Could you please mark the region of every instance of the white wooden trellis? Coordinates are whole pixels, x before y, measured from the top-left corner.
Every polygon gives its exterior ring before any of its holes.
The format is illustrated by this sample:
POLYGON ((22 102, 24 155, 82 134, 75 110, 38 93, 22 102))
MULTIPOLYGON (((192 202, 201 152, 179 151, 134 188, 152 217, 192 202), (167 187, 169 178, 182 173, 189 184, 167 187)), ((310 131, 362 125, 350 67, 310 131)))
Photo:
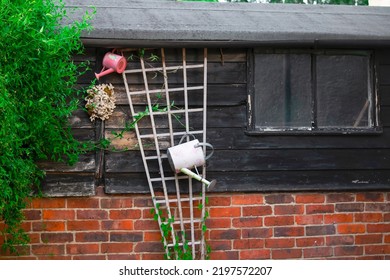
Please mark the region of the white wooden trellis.
MULTIPOLYGON (((203 49, 203 63, 187 64, 186 49, 182 48, 182 61, 179 65, 167 66, 164 49, 161 49, 161 67, 149 66, 142 55, 140 59, 141 68, 125 70, 122 75, 132 116, 134 122, 136 116, 141 113, 133 100, 138 97, 146 97, 149 121, 151 125, 151 133, 140 128, 137 122, 135 122, 135 130, 155 210, 157 213, 162 207, 166 212, 167 217, 164 222, 159 214, 158 221, 167 257, 170 258, 175 246, 180 246, 185 251, 185 244, 190 247, 193 259, 197 258, 204 259, 206 255, 206 248, 203 227, 206 213, 205 206, 205 199, 206 185, 202 184, 200 194, 194 195, 193 180, 184 174, 176 174, 171 170, 167 170, 164 166, 167 160, 166 149, 162 143, 162 139, 169 137, 170 146, 177 144, 181 138, 187 136, 187 142, 189 139, 188 134, 196 135, 194 136, 206 144, 207 94, 207 49, 203 49), (203 85, 188 85, 188 72, 193 69, 203 70, 203 85), (159 89, 150 89, 148 78, 148 72, 161 73, 163 76, 163 86, 159 89), (162 94, 166 101, 166 110, 153 111, 152 94, 162 94), (201 106, 194 108, 189 106, 189 95, 196 91, 203 91, 203 98, 201 106), (131 90, 132 75, 142 75, 144 86, 143 90, 131 90), (183 93, 184 108, 171 107, 173 101, 171 97, 172 93, 183 93), (182 86, 170 87, 168 75, 182 75, 182 86), (200 113, 202 117, 202 129, 195 130, 190 127, 190 120, 194 118, 194 113, 198 119, 200 113), (175 129, 173 121, 178 113, 184 115, 184 130, 175 129), (145 153, 145 140, 152 140, 154 147, 155 154, 149 155, 145 153), (156 121, 167 120, 168 132, 160 132, 156 126, 156 121), (174 222, 168 223, 171 229, 169 237, 164 236, 164 231, 161 226, 169 220, 174 222), (160 176, 152 176, 150 166, 157 161, 160 176), (167 186, 169 182, 174 182, 176 198, 169 195, 167 186), (199 217, 195 213, 195 203, 202 205, 199 217), (183 202, 188 203, 189 210, 188 214, 183 213, 183 202), (188 240, 184 233, 190 225, 190 235, 188 240), (162 187, 162 195, 158 195, 156 189, 162 187), (174 210, 178 211, 178 220, 174 218, 174 210)), ((201 175, 204 179, 206 175, 206 169, 204 165, 201 169, 201 175)))

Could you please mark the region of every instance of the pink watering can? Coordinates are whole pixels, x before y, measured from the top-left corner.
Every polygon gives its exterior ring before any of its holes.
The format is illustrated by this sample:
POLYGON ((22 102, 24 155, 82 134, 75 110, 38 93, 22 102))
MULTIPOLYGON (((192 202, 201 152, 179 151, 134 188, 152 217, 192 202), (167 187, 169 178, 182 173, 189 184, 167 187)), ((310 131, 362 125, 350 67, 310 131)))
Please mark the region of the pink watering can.
POLYGON ((122 55, 114 54, 113 52, 109 52, 104 55, 102 65, 103 63, 103 68, 101 72, 99 73, 95 73, 96 78, 99 80, 100 77, 110 74, 114 72, 118 73, 119 74, 123 73, 126 68, 127 64, 126 58, 122 55))

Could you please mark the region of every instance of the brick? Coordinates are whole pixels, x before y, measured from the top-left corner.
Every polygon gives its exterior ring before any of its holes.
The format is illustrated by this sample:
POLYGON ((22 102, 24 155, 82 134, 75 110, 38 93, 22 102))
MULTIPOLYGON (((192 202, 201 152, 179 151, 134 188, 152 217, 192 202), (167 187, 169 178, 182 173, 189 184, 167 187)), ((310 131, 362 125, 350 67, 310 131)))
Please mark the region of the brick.
POLYGON ((277 215, 286 215, 303 214, 304 212, 304 206, 302 205, 275 205, 274 208, 274 214, 277 215))
POLYGON ((67 201, 67 208, 99 208, 99 200, 95 198, 68 198, 67 201))
POLYGON ((384 240, 385 243, 390 243, 390 235, 385 235, 384 240))
POLYGON ((243 207, 242 210, 243 216, 265 216, 270 215, 273 213, 272 208, 271 206, 254 206, 252 207, 243 207))
POLYGON ((114 232, 110 233, 110 241, 113 242, 138 242, 143 241, 143 233, 141 232, 114 232))
POLYGON ((245 228, 247 229, 242 229, 242 238, 267 238, 272 236, 272 229, 268 228, 263 228, 249 229, 245 228))
POLYGON ((89 243, 91 244, 67 244, 66 246, 66 250, 67 254, 76 255, 82 255, 95 254, 99 253, 99 244, 95 244, 89 243))
POLYGON ((133 206, 133 199, 131 198, 112 198, 106 199, 102 198, 100 202, 101 204, 101 208, 107 208, 111 209, 116 208, 132 208, 133 206))
POLYGON ((162 237, 160 231, 148 231, 144 232, 143 240, 146 242, 151 241, 161 241, 162 237))
POLYGON ((240 217, 241 215, 241 208, 239 207, 225 207, 221 208, 220 207, 216 208, 211 208, 209 211, 210 216, 211 218, 220 217, 240 217))
POLYGON ((31 247, 31 251, 33 255, 61 255, 65 254, 65 246, 63 245, 32 245, 31 247))
POLYGON ((153 220, 136 220, 134 223, 134 229, 137 230, 159 230, 159 225, 157 221, 153 220))
MULTIPOLYGON (((134 207, 146 207, 150 208, 153 207, 153 202, 151 198, 149 197, 136 197, 138 198, 134 198, 133 203, 134 207)), ((112 207, 107 207, 110 208, 112 207)))
POLYGON ((275 228, 274 229, 274 236, 277 237, 281 237, 298 236, 303 236, 304 234, 304 227, 277 227, 275 228))
POLYGON ((233 240, 233 249, 237 250, 244 249, 254 249, 263 248, 264 246, 264 240, 262 239, 240 239, 236 240, 233 240))
MULTIPOLYGON (((41 234, 39 233, 28 233, 28 235, 30 239, 30 244, 39 243, 41 243, 41 234)), ((0 244, 2 244, 1 239, 0 237, 0 244)))
POLYGON ((32 227, 33 231, 65 231, 65 222, 63 221, 46 221, 42 222, 34 222, 32 223, 32 227))
POLYGON ((45 220, 74 220, 75 216, 75 211, 71 210, 48 210, 44 209, 43 211, 42 218, 45 220))
POLYGON ((322 246, 325 244, 325 240, 324 237, 306 237, 302 238, 297 238, 296 241, 296 246, 299 247, 311 247, 322 246))
POLYGON ((32 208, 37 209, 60 208, 65 208, 66 204, 66 200, 63 198, 36 198, 32 200, 32 208))
POLYGON ((296 216, 295 217, 295 223, 298 225, 305 225, 318 224, 322 224, 323 222, 323 215, 298 215, 296 216))
POLYGON ((133 250, 134 243, 128 243, 122 242, 120 243, 102 243, 101 246, 101 250, 103 254, 112 253, 131 253, 133 250))
POLYGON ((337 232, 340 234, 350 234, 365 233, 366 229, 364 224, 341 224, 337 225, 337 232))
POLYGON ((226 197, 222 196, 215 196, 217 197, 210 196, 208 200, 208 206, 220 206, 218 207, 225 206, 231 206, 231 196, 226 197))
POLYGON ((340 204, 336 204, 335 210, 337 211, 335 212, 362 212, 364 209, 364 203, 342 203, 340 204))
MULTIPOLYGON (((193 211, 194 218, 195 217, 201 217, 202 210, 200 209, 196 206, 194 206, 192 211, 193 211)), ((182 208, 182 213, 184 217, 190 217, 190 215, 191 211, 189 207, 186 207, 182 208)))
POLYGON ((353 245, 354 243, 354 236, 350 235, 346 235, 342 236, 330 236, 326 237, 326 245, 329 246, 346 245, 353 245))
POLYGON ((133 230, 134 228, 134 222, 131 220, 109 220, 105 221, 102 221, 101 224, 102 230, 133 230))
POLYGON ((334 193, 332 194, 327 194, 326 197, 326 202, 329 203, 347 202, 354 202, 355 200, 355 196, 354 194, 342 193, 334 193))
POLYGON ((382 213, 357 213, 353 216, 355 216, 355 222, 379 222, 383 221, 383 217, 382 213))
POLYGON ((264 220, 264 225, 267 226, 279 226, 294 225, 294 216, 272 216, 268 217, 265 217, 264 220))
POLYGON ((43 217, 42 216, 41 210, 24 210, 23 212, 26 221, 32 221, 39 220, 43 217))
POLYGON ((279 249, 277 250, 272 250, 272 259, 294 259, 301 258, 302 256, 302 249, 279 249))
POLYGON ((326 235, 331 235, 335 234, 336 230, 334 225, 322 225, 320 226, 306 226, 306 234, 307 236, 326 235))
POLYGON ((245 195, 233 195, 231 199, 232 205, 251 205, 262 204, 264 203, 264 199, 263 195, 257 194, 249 194, 245 195))
POLYGON ((361 246, 342 246, 340 247, 336 247, 334 248, 334 252, 335 256, 356 256, 363 255, 363 247, 361 246))
MULTIPOLYGON (((146 253, 141 254, 137 254, 133 256, 131 256, 138 260, 139 258, 140 260, 139 256, 143 257, 142 258, 142 260, 163 260, 164 258, 164 254, 158 253, 146 253)), ((123 259, 128 261, 129 257, 127 257, 123 259)), ((113 256, 117 256, 119 255, 115 255, 113 256)))
POLYGON ((164 251, 163 244, 160 242, 138 242, 140 243, 136 243, 134 247, 134 252, 162 252, 164 251))
POLYGON ((363 235, 356 235, 355 238, 355 243, 358 244, 369 244, 382 243, 382 241, 383 237, 382 234, 367 234, 363 235))
POLYGON ((325 201, 325 195, 319 194, 297 194, 295 198, 295 202, 298 203, 308 204, 311 203, 324 203, 325 201))
POLYGON ((271 239, 266 239, 265 242, 265 248, 291 248, 295 246, 295 240, 292 238, 275 238, 271 239))
POLYGON ((368 212, 390 212, 390 203, 381 203, 375 202, 377 203, 365 203, 365 211, 368 212))
POLYGON ((76 260, 106 260, 106 256, 102 255, 75 255, 71 257, 73 258, 71 259, 76 260))
POLYGON ((245 217, 241 218, 236 218, 232 219, 233 227, 239 228, 252 227, 258 227, 262 226, 262 218, 256 217, 245 217))
POLYGON ((215 219, 209 218, 206 220, 206 224, 207 228, 211 229, 218 228, 231 228, 231 219, 229 218, 221 218, 215 219))
POLYGON ((383 202, 384 200, 384 195, 383 193, 373 192, 367 192, 363 193, 358 193, 356 196, 356 201, 370 202, 383 202))
POLYGON ((68 221, 67 224, 67 230, 74 231, 83 231, 98 230, 100 227, 99 221, 93 220, 87 220, 83 221, 68 221))
POLYGON ((28 221, 23 221, 21 225, 21 228, 26 232, 30 232, 32 228, 32 222, 28 221))
POLYGON ((79 232, 81 233, 76 233, 76 242, 81 242, 85 243, 92 242, 104 242, 108 241, 108 233, 106 232, 79 232))
POLYGON ((108 212, 105 210, 101 210, 95 209, 97 210, 77 210, 77 219, 82 219, 97 220, 108 219, 108 212))
POLYGON ((317 258, 323 258, 332 257, 333 255, 333 248, 329 247, 317 247, 313 248, 307 248, 303 249, 303 254, 304 258, 310 259, 317 258))
POLYGON ((109 215, 110 219, 114 220, 121 219, 140 219, 141 217, 141 210, 137 209, 130 209, 126 210, 111 210, 109 215))
POLYGON ((294 201, 294 197, 290 194, 271 194, 265 196, 265 200, 267 204, 286 204, 293 203, 294 201))
POLYGON ((37 258, 39 260, 70 260, 73 258, 70 256, 64 256, 48 255, 38 255, 37 258))
POLYGON ((232 248, 231 241, 229 240, 215 240, 209 244, 212 251, 213 250, 219 251, 224 250, 231 250, 232 248))
POLYGON ((51 243, 49 244, 58 243, 64 243, 71 242, 74 240, 73 235, 72 233, 42 233, 41 235, 41 239, 43 243, 51 243))
POLYGON ((237 251, 215 251, 217 252, 212 251, 210 254, 210 259, 213 260, 238 260, 239 258, 239 252, 237 251))
POLYGON ((223 239, 228 239, 230 240, 239 239, 241 238, 241 234, 240 230, 234 229, 229 229, 225 230, 210 230, 210 238, 211 240, 218 239, 218 240, 223 239))
MULTIPOLYGON (((143 209, 142 212, 142 219, 154 219, 154 215, 155 213, 153 209, 152 211, 152 207, 151 209, 143 209)), ((174 212, 173 210, 172 212, 174 212)))
POLYGON ((335 209, 333 204, 323 204, 319 205, 306 205, 306 214, 312 214, 329 213, 333 213, 335 209))
POLYGON ((352 223, 353 221, 353 214, 327 214, 329 215, 324 215, 324 222, 325 224, 344 223, 352 223))
POLYGON ((384 214, 384 216, 383 221, 386 222, 390 222, 390 213, 388 213, 384 214))
POLYGON ((386 233, 390 232, 390 224, 388 223, 384 223, 382 224, 368 224, 367 227, 367 232, 370 233, 377 233, 381 232, 386 233))
POLYGON ((262 249, 264 250, 244 250, 240 251, 239 255, 241 260, 253 260, 266 259, 270 259, 270 254, 271 256, 270 250, 262 249))

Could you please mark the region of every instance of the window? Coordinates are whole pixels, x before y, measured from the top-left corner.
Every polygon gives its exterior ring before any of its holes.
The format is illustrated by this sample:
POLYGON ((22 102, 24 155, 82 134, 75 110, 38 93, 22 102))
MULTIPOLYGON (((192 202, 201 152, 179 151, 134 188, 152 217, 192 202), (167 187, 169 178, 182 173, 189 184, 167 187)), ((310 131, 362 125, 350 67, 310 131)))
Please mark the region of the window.
POLYGON ((336 133, 354 133, 375 132, 379 131, 376 96, 373 87, 373 69, 370 52, 362 51, 332 51, 328 50, 316 51, 302 50, 298 51, 286 50, 274 51, 254 51, 250 75, 253 80, 249 102, 249 133, 336 133))

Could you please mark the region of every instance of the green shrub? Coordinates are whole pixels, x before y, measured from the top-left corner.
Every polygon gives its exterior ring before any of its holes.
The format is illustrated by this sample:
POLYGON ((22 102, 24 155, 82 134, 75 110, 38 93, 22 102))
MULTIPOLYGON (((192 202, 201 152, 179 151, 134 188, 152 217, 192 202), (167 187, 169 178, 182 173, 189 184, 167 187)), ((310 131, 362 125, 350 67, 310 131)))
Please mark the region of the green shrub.
POLYGON ((58 161, 65 161, 71 164, 76 162, 81 150, 81 144, 72 135, 67 118, 77 109, 79 98, 75 89, 77 79, 85 68, 82 64, 74 64, 71 56, 84 50, 79 37, 82 31, 90 28, 89 21, 91 14, 85 14, 82 20, 65 26, 63 22, 67 16, 63 1, 37 0, 0 0, 0 108, 0 218, 6 225, 3 231, 5 241, 2 247, 15 252, 15 245, 26 244, 29 236, 20 228, 24 217, 22 210, 26 207, 27 199, 32 193, 33 188, 39 185, 44 174, 35 163, 39 160, 46 159, 58 161))

